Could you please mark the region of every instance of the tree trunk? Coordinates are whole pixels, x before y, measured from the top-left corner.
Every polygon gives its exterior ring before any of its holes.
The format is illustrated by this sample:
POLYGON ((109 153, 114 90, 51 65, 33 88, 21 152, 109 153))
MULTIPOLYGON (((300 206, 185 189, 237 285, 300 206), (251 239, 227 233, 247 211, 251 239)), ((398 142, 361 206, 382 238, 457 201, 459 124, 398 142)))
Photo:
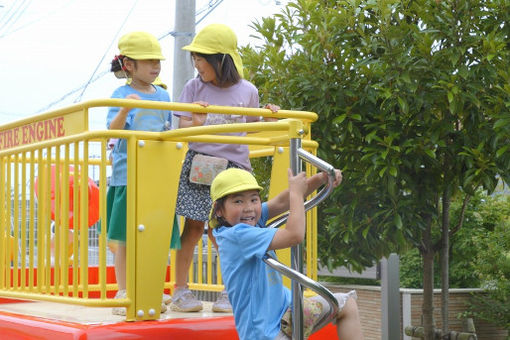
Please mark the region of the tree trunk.
POLYGON ((450 197, 449 190, 447 187, 443 194, 443 198, 442 203, 443 207, 442 212, 442 232, 441 255, 441 304, 442 326, 442 338, 446 340, 449 338, 448 320, 449 302, 449 227, 450 221, 449 217, 450 203, 450 197))
POLYGON ((421 249, 423 261, 423 302, 422 307, 424 334, 424 340, 434 340, 434 329, 433 312, 434 308, 433 303, 434 273, 434 250, 432 244, 431 233, 432 223, 429 221, 423 233, 423 249, 421 249))

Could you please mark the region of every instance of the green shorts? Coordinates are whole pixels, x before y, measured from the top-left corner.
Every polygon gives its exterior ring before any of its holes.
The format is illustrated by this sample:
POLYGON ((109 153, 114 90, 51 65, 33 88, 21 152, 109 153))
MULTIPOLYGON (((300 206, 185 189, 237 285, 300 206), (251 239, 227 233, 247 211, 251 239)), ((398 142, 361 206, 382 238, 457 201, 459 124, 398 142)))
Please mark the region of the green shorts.
MULTIPOLYGON (((126 206, 127 186, 109 186, 107 193, 107 239, 112 241, 126 243, 126 206)), ((170 248, 175 249, 180 249, 181 245, 180 240, 180 233, 177 218, 174 214, 173 223, 173 228, 171 237, 170 248)), ((99 223, 99 231, 101 231, 99 223)))

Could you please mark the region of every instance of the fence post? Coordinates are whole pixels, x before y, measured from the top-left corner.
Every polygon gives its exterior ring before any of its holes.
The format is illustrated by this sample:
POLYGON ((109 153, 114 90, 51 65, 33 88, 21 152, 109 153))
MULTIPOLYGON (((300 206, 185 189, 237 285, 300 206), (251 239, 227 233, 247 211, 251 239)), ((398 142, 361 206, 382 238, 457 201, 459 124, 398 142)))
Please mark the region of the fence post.
POLYGON ((401 313, 400 304, 400 292, 399 269, 399 258, 397 254, 392 253, 388 258, 383 258, 381 261, 381 290, 382 336, 382 340, 389 340, 400 339, 400 317, 401 313))

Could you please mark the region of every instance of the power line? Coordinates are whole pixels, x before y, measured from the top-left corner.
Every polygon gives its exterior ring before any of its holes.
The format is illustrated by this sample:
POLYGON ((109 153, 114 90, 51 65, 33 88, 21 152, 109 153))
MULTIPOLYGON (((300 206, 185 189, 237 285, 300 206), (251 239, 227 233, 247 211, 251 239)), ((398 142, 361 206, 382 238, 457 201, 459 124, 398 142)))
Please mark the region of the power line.
MULTIPOLYGON (((45 107, 37 111, 36 113, 40 113, 45 111, 64 100, 68 97, 81 90, 81 92, 79 96, 74 102, 80 101, 84 93, 88 86, 110 72, 109 70, 104 71, 98 75, 94 77, 100 65, 103 61, 108 51, 115 40, 119 32, 124 25, 134 8, 138 0, 137 0, 131 9, 114 38, 112 42, 101 59, 89 80, 83 85, 69 92, 64 95, 59 99, 51 103, 45 107)), ((215 9, 225 0, 210 0, 208 4, 201 9, 198 14, 206 12, 202 17, 195 22, 195 25, 199 24, 202 21, 215 9)), ((169 31, 157 39, 161 40, 167 36, 170 35, 174 37, 176 36, 183 35, 191 36, 193 34, 190 32, 183 32, 169 31)))
POLYGON ((80 94, 76 99, 74 102, 75 103, 81 100, 84 93, 91 81, 98 69, 101 64, 106 56, 111 47, 114 43, 116 41, 117 37, 129 18, 132 13, 138 2, 138 0, 136 0, 122 23, 107 49, 106 50, 96 67, 94 71, 88 81, 83 88, 82 92, 80 94))
POLYGON ((196 21, 195 25, 199 24, 202 21, 216 8, 224 1, 222 0, 212 0, 210 1, 209 2, 208 9, 207 13, 201 18, 197 21, 196 21))
POLYGON ((5 29, 6 33, 2 35, 2 37, 9 33, 8 29, 13 26, 26 11, 29 6, 30 6, 31 0, 27 2, 28 1, 24 0, 14 9, 14 12, 9 16, 11 17, 7 18, 0 28, 0 30, 5 29))
POLYGON ((63 5, 58 8, 54 9, 42 14, 42 15, 35 19, 7 32, 2 35, 0 35, 0 38, 6 37, 6 36, 16 32, 29 26, 50 16, 54 13, 70 5, 74 0, 70 1, 66 1, 64 5, 63 5))

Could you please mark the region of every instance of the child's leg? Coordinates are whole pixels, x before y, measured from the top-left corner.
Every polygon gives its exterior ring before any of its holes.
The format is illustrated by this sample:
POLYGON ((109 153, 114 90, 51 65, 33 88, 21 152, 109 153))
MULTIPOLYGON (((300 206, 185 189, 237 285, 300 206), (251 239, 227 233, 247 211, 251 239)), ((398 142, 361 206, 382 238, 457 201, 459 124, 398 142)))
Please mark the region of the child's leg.
MULTIPOLYGON (((212 307, 212 311, 215 312, 222 312, 231 313, 232 311, 232 306, 228 298, 228 294, 225 288, 218 296, 217 300, 213 303, 212 307)), ((208 236, 217 252, 218 254, 218 246, 214 237, 212 234, 212 228, 208 227, 208 236)))
POLYGON ((204 230, 204 222, 190 219, 186 219, 181 238, 181 249, 177 250, 176 255, 176 277, 175 284, 176 288, 179 288, 187 286, 187 279, 189 268, 191 264, 195 247, 198 241, 203 234, 204 230))
POLYGON ((122 244, 116 244, 109 249, 114 253, 114 260, 116 280, 118 285, 118 290, 126 290, 126 246, 122 244))
POLYGON ((176 253, 176 272, 175 289, 172 296, 172 300, 170 307, 172 310, 182 312, 194 312, 202 310, 203 308, 202 302, 198 300, 188 288, 187 285, 187 279, 189 268, 191 264, 195 247, 204 230, 204 222, 188 219, 186 219, 183 232, 181 236, 181 248, 176 253))
MULTIPOLYGON (((361 329, 357 304, 355 299, 356 295, 354 291, 347 294, 339 293, 335 293, 334 295, 337 300, 339 307, 339 311, 336 318, 333 321, 337 327, 338 340, 360 340, 364 339, 361 329)), ((320 318, 330 311, 329 303, 325 299, 318 295, 311 298, 311 299, 319 301, 323 306, 320 318)))
POLYGON ((337 320, 337 332, 339 340, 346 340, 350 339, 355 340, 359 340, 363 339, 357 304, 354 298, 350 297, 347 301, 343 309, 339 312, 337 320))

